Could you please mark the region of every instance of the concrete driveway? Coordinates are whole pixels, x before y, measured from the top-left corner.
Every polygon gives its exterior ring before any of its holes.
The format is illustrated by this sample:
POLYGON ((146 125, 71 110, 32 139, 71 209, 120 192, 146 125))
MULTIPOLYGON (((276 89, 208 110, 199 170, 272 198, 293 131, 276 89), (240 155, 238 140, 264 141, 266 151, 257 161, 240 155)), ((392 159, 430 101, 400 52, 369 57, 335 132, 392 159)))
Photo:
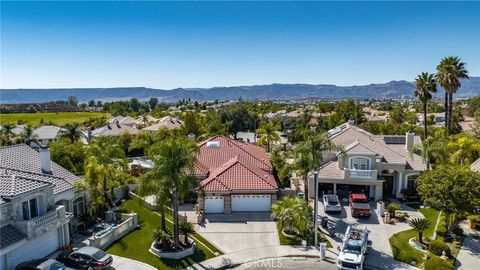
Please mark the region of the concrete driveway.
POLYGON ((254 248, 261 247, 279 245, 279 241, 276 223, 270 218, 270 212, 239 212, 228 215, 220 214, 205 214, 205 222, 196 226, 196 231, 218 248, 225 253, 254 248))
POLYGON ((113 261, 112 266, 108 269, 111 270, 133 270, 131 269, 140 270, 155 270, 156 268, 145 263, 130 259, 114 255, 112 255, 113 259, 113 261))
MULTIPOLYGON (((318 202, 319 215, 323 216, 328 215, 330 219, 336 223, 336 237, 332 238, 335 242, 331 244, 335 246, 340 246, 348 226, 354 224, 365 225, 370 231, 369 238, 372 242, 372 246, 366 259, 366 265, 372 268, 377 267, 381 269, 415 269, 414 267, 394 260, 393 257, 388 239, 395 233, 410 229, 412 228, 406 223, 397 223, 394 225, 383 223, 382 218, 377 215, 374 210, 377 204, 371 203, 372 215, 369 217, 352 217, 350 207, 344 202, 341 213, 325 213, 322 202, 318 202)), ((423 215, 419 212, 403 206, 402 211, 408 212, 410 219, 415 218, 423 218, 423 215)))

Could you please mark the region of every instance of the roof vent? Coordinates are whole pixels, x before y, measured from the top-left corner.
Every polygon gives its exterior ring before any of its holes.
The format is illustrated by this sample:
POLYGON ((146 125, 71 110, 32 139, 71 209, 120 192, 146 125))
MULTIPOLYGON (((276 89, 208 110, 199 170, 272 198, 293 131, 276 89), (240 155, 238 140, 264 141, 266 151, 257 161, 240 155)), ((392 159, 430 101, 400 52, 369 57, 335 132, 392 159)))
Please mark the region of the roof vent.
POLYGON ((220 142, 218 141, 210 141, 208 142, 207 143, 207 148, 219 148, 220 146, 220 142))

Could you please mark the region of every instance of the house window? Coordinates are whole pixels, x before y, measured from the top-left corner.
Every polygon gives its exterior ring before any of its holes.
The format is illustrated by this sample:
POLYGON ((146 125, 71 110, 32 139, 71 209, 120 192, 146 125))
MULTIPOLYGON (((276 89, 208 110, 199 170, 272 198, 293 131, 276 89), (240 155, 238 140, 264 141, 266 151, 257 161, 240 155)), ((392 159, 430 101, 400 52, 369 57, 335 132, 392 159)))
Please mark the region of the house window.
POLYGON ((75 217, 81 216, 81 215, 85 214, 84 208, 85 210, 84 204, 83 197, 82 197, 74 200, 73 205, 73 213, 75 217))
POLYGON ((37 198, 32 198, 34 199, 31 199, 22 203, 22 207, 23 217, 24 220, 29 220, 38 216, 38 207, 37 198))
POLYGON ((369 159, 365 158, 355 158, 351 159, 351 169, 362 170, 368 170, 369 168, 369 159))
POLYGON ((417 175, 411 175, 413 176, 408 176, 407 179, 407 189, 410 190, 415 190, 416 188, 417 175))

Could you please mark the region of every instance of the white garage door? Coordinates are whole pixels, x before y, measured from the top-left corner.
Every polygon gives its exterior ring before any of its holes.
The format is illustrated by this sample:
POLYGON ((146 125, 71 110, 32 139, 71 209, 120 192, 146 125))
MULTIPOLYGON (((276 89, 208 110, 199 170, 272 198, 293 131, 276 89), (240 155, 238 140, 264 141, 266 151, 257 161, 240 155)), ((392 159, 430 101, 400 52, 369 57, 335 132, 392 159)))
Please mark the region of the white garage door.
POLYGON ((16 265, 22 262, 34 259, 40 259, 50 254, 59 249, 59 245, 58 230, 54 230, 49 232, 42 236, 37 238, 33 241, 31 241, 27 244, 15 250, 8 254, 8 261, 9 269, 14 269, 16 265))
POLYGON ((232 211, 271 211, 271 195, 232 195, 232 211))
POLYGON ((204 205, 205 205, 204 209, 205 207, 204 213, 224 213, 224 197, 222 196, 205 196, 204 205))

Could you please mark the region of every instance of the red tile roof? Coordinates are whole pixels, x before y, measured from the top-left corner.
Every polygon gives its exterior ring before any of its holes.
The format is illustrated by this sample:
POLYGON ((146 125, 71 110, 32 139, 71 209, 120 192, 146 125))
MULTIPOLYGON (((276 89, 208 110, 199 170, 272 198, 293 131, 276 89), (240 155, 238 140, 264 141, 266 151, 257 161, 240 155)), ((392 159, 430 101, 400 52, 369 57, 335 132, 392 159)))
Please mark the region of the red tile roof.
POLYGON ((205 174, 205 168, 209 174, 207 178, 201 182, 202 185, 206 191, 221 191, 244 190, 273 190, 277 189, 277 185, 271 172, 272 168, 268 155, 264 149, 255 145, 236 141, 225 136, 215 136, 205 141, 199 143, 200 151, 194 173, 198 175, 205 174), (214 146, 209 146, 209 142, 213 142, 214 146))

